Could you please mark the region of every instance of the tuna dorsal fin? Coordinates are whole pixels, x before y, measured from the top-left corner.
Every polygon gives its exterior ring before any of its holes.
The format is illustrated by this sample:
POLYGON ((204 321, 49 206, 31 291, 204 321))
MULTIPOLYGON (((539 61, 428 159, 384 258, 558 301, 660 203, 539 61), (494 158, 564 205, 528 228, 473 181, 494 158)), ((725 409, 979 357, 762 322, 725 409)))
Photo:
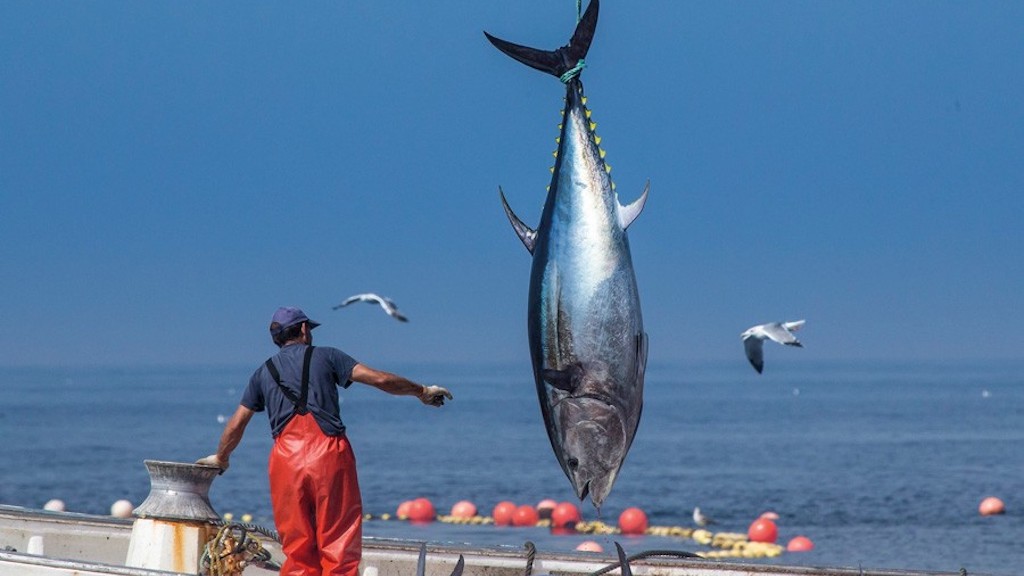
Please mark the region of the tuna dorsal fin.
POLYGON ((552 51, 541 50, 512 43, 495 37, 484 31, 486 38, 497 48, 507 55, 520 62, 535 69, 560 77, 586 57, 595 32, 599 8, 599 0, 591 0, 587 9, 581 17, 570 41, 567 45, 552 51))
POLYGON ((533 254, 537 233, 518 218, 509 205, 500 186, 499 187, 499 192, 505 213, 518 236, 521 240, 529 252, 533 254))
POLYGON ((618 214, 619 216, 619 222, 623 230, 627 229, 640 214, 646 202, 648 195, 650 182, 648 180, 642 193, 639 198, 627 206, 619 206, 618 214))

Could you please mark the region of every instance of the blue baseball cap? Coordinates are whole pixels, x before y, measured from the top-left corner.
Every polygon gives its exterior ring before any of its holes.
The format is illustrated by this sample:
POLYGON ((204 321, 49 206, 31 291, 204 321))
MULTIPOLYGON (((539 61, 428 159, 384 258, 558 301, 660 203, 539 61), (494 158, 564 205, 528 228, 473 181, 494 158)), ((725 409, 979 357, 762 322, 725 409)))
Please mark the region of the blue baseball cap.
POLYGON ((273 315, 271 325, 271 331, 276 334, 288 328, 296 325, 302 322, 308 322, 310 330, 320 325, 320 324, 309 319, 307 315, 300 309, 295 307, 279 307, 273 315))

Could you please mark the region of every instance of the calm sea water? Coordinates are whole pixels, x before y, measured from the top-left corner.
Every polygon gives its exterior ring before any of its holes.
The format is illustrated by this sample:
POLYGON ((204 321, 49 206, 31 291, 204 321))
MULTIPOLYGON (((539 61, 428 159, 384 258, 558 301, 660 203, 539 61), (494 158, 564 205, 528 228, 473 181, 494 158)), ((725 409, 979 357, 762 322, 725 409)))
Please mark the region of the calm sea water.
MULTIPOLYGON (((648 372, 643 419, 632 449, 600 518, 613 525, 623 509, 636 505, 647 512, 651 525, 692 526, 690 513, 695 505, 717 520, 714 531, 743 532, 763 510, 779 512, 780 543, 801 534, 815 541, 815 550, 757 562, 823 566, 912 569, 1002 575, 1024 574, 1024 362, 987 364, 905 365, 817 365, 798 369, 777 365, 760 378, 744 365, 653 366, 648 372), (981 499, 992 494, 1006 502, 1007 514, 982 518, 977 511, 981 499)), ((232 414, 252 367, 152 369, 7 369, 0 411, 0 503, 40 509, 51 497, 63 499, 69 511, 106 514, 118 498, 140 504, 150 490, 143 459, 190 462, 215 450, 224 417, 232 414)), ((457 398, 442 410, 429 409, 410 398, 397 398, 357 385, 343 393, 342 411, 357 456, 365 510, 375 515, 393 511, 401 501, 424 495, 444 514, 457 500, 472 500, 486 515, 499 500, 534 504, 543 499, 574 500, 573 494, 552 453, 542 423, 528 366, 386 366, 416 380, 447 385, 457 398)), ((210 497, 218 513, 251 514, 257 524, 272 525, 265 469, 270 440, 265 415, 256 415, 226 474, 215 480, 210 497)), ((403 522, 374 520, 366 524, 366 535, 521 548, 529 539, 541 550, 570 550, 587 538, 613 549, 612 537, 556 536, 543 529, 445 525, 415 526, 403 522)), ((693 541, 654 537, 617 537, 630 554, 650 549, 700 550, 693 541)), ((599 518, 589 503, 582 508, 587 520, 599 518)))

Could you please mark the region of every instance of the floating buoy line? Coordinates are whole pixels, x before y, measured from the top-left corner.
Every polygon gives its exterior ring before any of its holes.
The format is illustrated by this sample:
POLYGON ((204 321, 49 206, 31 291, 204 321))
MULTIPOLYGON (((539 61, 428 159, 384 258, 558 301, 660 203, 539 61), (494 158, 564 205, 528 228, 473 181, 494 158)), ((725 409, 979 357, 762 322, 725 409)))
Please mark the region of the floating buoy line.
MULTIPOLYGON (((800 553, 813 550, 815 544, 804 535, 796 535, 785 545, 777 544, 778 528, 775 522, 780 517, 774 511, 765 512, 752 522, 746 533, 736 532, 713 532, 702 527, 678 526, 650 526, 645 511, 635 507, 626 508, 619 516, 617 526, 600 521, 584 521, 576 504, 545 499, 535 506, 503 500, 494 506, 491 515, 480 514, 476 505, 466 499, 453 505, 450 514, 438 514, 430 499, 420 497, 402 502, 393 513, 363 515, 364 522, 381 521, 402 521, 414 524, 428 524, 434 521, 449 524, 506 527, 527 527, 548 529, 555 535, 635 536, 644 535, 689 541, 708 548, 692 552, 674 551, 673 554, 710 559, 742 558, 747 559, 779 557, 784 552, 800 553)), ((603 546, 592 540, 586 540, 576 546, 576 551, 603 552, 603 546)), ((224 515, 224 521, 232 521, 231 513, 224 515)), ((252 517, 246 513, 241 519, 248 521, 252 517)))
MULTIPOLYGON (((758 542, 749 540, 746 534, 733 532, 712 532, 707 529, 678 526, 649 526, 641 533, 652 536, 690 540, 701 545, 711 547, 712 550, 695 551, 694 555, 708 559, 737 558, 771 558, 780 556, 785 550, 784 546, 771 542, 758 542)), ((581 521, 564 527, 565 533, 569 534, 598 535, 602 536, 619 535, 625 533, 621 528, 599 521, 581 521)), ((433 520, 441 523, 463 525, 497 525, 494 517, 479 515, 468 516, 436 515, 433 520)), ((412 521, 409 517, 386 513, 378 515, 364 514, 364 521, 412 521)), ((552 529, 552 521, 548 519, 541 519, 531 526, 552 529)))

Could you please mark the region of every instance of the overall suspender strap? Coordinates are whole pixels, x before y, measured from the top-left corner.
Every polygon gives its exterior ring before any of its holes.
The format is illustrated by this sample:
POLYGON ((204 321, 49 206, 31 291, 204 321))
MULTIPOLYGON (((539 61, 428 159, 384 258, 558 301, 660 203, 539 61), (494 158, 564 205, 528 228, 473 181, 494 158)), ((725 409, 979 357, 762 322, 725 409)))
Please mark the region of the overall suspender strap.
POLYGON ((309 345, 305 352, 302 374, 300 394, 297 398, 293 392, 282 384, 279 372, 273 363, 272 358, 268 358, 265 364, 268 371, 287 399, 291 401, 295 406, 297 413, 302 414, 306 414, 308 410, 306 405, 308 396, 309 374, 312 354, 314 347, 309 345))
POLYGON ((307 410, 307 404, 311 359, 314 347, 310 344, 305 351, 301 381, 301 385, 299 401, 297 408, 302 412, 299 413, 304 414, 307 410))

